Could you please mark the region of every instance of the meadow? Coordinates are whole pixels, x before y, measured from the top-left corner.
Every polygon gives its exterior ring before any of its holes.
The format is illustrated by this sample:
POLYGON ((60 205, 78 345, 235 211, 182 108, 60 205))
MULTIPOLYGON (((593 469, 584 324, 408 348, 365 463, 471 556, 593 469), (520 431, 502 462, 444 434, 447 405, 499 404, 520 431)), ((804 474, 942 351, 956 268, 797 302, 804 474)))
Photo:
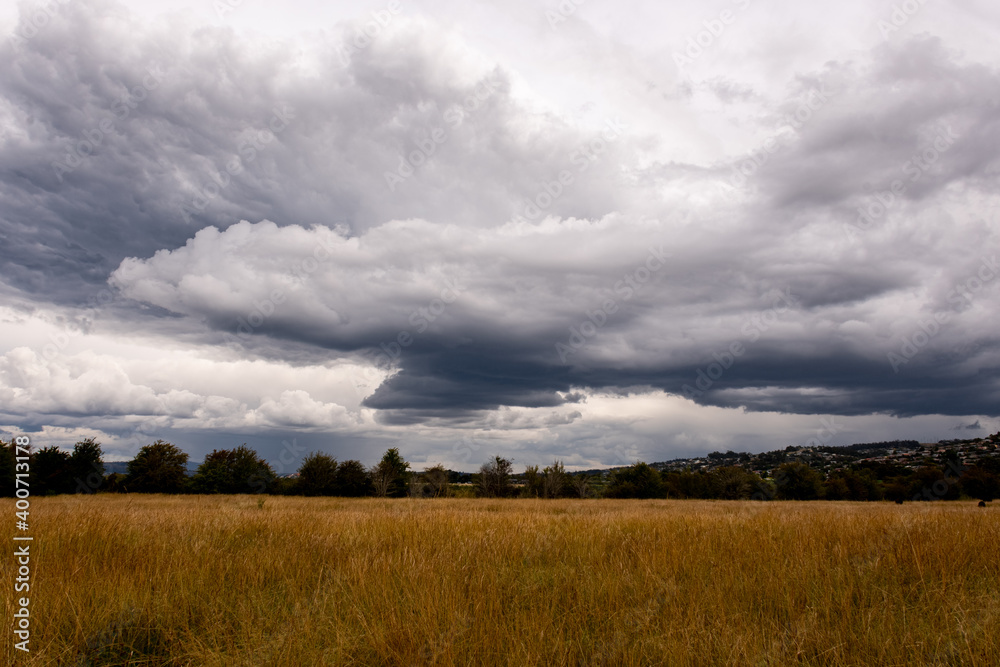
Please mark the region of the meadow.
MULTIPOLYGON (((256 496, 99 495, 32 498, 31 653, 15 652, 10 638, 3 643, 4 664, 35 665, 700 665, 1000 665, 1000 512, 968 502, 887 503, 628 500, 351 499, 256 496)), ((14 617, 12 574, 4 598, 6 619, 14 617)), ((5 574, 14 570, 11 548, 2 555, 5 574)), ((1 501, 12 517, 13 499, 1 501)))

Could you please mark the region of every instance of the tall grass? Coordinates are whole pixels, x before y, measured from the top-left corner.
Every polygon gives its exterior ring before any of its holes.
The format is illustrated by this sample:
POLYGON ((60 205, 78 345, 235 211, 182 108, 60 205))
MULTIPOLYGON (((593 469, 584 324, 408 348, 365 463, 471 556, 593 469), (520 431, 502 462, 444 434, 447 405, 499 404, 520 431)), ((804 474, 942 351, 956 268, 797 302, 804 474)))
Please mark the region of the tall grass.
MULTIPOLYGON (((392 500, 279 497, 225 496, 181 497, 100 495, 33 499, 32 653, 15 655, 10 638, 3 645, 8 664, 57 665, 830 665, 1000 665, 1000 513, 965 503, 874 504, 689 501, 392 500)), ((4 595, 6 618, 12 618, 14 593, 4 595)), ((3 553, 4 572, 13 571, 10 547, 3 553)))

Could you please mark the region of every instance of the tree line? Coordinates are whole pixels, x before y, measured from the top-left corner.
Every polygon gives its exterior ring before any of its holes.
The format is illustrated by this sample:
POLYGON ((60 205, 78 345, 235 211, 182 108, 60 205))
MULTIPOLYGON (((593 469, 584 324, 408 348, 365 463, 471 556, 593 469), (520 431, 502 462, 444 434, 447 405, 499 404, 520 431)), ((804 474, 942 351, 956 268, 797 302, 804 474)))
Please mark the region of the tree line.
MULTIPOLYGON (((985 457, 972 466, 961 466, 953 454, 940 462, 927 461, 915 470, 887 464, 862 464, 824 474, 802 462, 783 462, 766 478, 737 464, 708 470, 661 471, 643 462, 612 470, 608 476, 568 472, 559 460, 541 469, 536 465, 526 466, 523 473, 514 474, 512 460, 498 455, 481 465, 478 473, 456 473, 439 464, 416 473, 396 448, 389 448, 378 463, 367 468, 358 460, 339 461, 320 451, 306 456, 294 477, 279 477, 265 460, 245 444, 230 450, 213 450, 191 475, 188 471, 188 454, 162 439, 141 448, 127 466, 127 473, 106 473, 101 445, 91 437, 76 443, 71 453, 52 446, 31 452, 29 481, 33 495, 106 492, 133 493, 254 494, 360 497, 433 497, 470 496, 494 498, 529 497, 535 498, 590 497, 625 498, 683 498, 745 500, 950 500, 965 497, 990 501, 1000 496, 1000 457, 985 457)), ((0 441, 0 494, 10 497, 14 492, 15 456, 13 444, 0 441)))

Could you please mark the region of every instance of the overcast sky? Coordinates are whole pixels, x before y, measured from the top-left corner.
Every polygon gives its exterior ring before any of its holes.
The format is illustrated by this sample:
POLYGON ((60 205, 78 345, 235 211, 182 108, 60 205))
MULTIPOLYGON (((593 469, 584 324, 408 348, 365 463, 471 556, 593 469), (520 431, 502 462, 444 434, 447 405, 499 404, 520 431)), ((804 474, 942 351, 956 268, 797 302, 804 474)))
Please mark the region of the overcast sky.
POLYGON ((1000 429, 1000 192, 1000 6, 987 0, 781 2, 463 2, 444 0, 341 2, 51 0, 0 5, 0 345, 0 435, 33 432, 35 444, 69 446, 84 436, 98 437, 109 460, 125 460, 154 439, 169 439, 200 461, 209 450, 248 443, 285 474, 310 450, 373 463, 393 445, 418 469, 435 463, 469 471, 494 454, 512 457, 516 467, 560 459, 571 469, 656 461, 719 450, 760 451, 794 445, 982 436, 1000 429))

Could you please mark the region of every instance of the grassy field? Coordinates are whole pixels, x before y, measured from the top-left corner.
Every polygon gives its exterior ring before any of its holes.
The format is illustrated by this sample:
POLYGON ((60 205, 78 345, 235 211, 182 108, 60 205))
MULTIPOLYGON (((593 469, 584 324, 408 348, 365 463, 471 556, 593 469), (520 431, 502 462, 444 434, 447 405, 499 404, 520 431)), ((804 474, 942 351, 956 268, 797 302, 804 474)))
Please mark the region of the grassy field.
MULTIPOLYGON (((32 653, 14 655, 10 633, 3 645, 5 664, 60 665, 873 665, 1000 665, 1000 511, 963 502, 890 504, 673 501, 394 500, 275 497, 189 497, 100 495, 32 499, 32 653)), ((6 619, 13 618, 12 548, 4 549, 6 619)), ((13 500, 2 503, 12 518, 13 500)))

